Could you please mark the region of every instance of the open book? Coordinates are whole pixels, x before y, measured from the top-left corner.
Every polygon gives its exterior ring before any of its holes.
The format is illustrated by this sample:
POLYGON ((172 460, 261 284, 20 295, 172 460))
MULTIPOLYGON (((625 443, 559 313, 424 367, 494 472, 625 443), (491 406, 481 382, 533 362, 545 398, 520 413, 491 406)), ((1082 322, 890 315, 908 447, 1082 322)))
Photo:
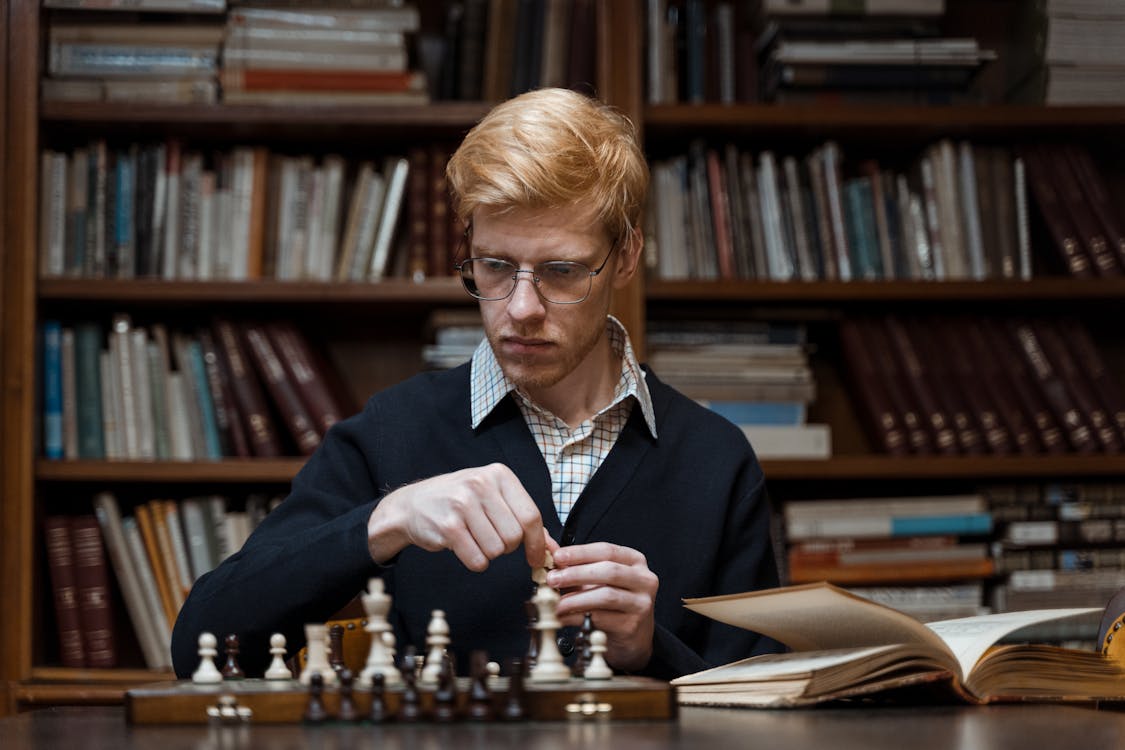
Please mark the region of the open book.
POLYGON ((762 591, 685 600, 685 607, 719 621, 770 636, 793 649, 792 653, 761 655, 675 679, 681 704, 771 707, 799 706, 925 685, 951 690, 956 697, 971 702, 1120 699, 1125 697, 1125 673, 1118 664, 1097 653, 1042 645, 995 645, 1002 637, 1026 626, 1100 611, 1095 609, 1052 609, 985 615, 924 624, 907 615, 824 582, 762 591))

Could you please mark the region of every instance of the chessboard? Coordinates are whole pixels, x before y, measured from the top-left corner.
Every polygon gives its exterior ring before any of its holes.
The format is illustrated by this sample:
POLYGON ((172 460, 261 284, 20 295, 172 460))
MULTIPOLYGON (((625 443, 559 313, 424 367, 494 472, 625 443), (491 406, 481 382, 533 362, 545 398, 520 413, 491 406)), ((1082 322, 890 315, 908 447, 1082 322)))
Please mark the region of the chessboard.
POLYGON ((666 682, 646 677, 616 675, 610 679, 595 681, 577 678, 555 683, 530 683, 521 680, 515 691, 508 677, 489 677, 486 698, 472 684, 472 678, 458 677, 450 699, 441 700, 436 690, 420 688, 409 718, 404 717, 404 688, 389 688, 379 693, 368 689, 322 686, 314 691, 294 680, 241 679, 201 685, 188 680, 158 683, 128 690, 125 701, 128 722, 146 725, 161 724, 258 723, 281 724, 327 721, 372 721, 372 705, 376 697, 381 703, 373 721, 491 721, 518 720, 547 721, 589 718, 617 720, 667 720, 676 718, 677 706, 675 689, 666 682), (315 703, 312 717, 308 716, 311 702, 315 703))

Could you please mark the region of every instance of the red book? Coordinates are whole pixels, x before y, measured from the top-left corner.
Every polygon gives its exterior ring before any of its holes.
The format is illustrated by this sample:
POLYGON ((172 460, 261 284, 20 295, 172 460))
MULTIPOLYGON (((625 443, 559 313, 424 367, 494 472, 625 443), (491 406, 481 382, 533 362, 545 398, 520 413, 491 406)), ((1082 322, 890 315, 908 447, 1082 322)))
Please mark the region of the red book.
POLYGON ((253 456, 270 458, 281 456, 282 452, 280 441, 268 412, 265 397, 256 378, 242 342, 233 324, 229 321, 220 319, 213 322, 216 344, 224 370, 228 373, 233 399, 237 403, 253 456))
POLYGON ((884 452, 893 455, 907 455, 909 448, 899 415, 893 407, 881 374, 868 348, 868 343, 856 322, 850 318, 840 322, 840 335, 842 347, 856 389, 864 408, 864 415, 877 442, 884 452))
POLYGON ((1041 151, 1033 147, 1019 149, 1026 168, 1027 181, 1056 247, 1069 273, 1077 277, 1089 277, 1094 275, 1090 259, 1086 254, 1054 184, 1054 179, 1047 167, 1045 160, 1041 151))
POLYGON ((948 363, 948 373, 951 380, 951 389, 962 396, 966 408, 979 427, 982 440, 991 453, 1004 454, 1011 453, 1013 449, 1010 433, 1006 424, 999 414, 996 402, 991 399, 969 348, 963 340, 963 329, 970 324, 962 320, 959 324, 946 319, 935 319, 931 321, 930 327, 936 349, 944 354, 939 358, 948 363))
POLYGON ((1125 439, 1125 399, 1117 383, 1111 376, 1102 358, 1089 333, 1084 326, 1071 318, 1062 322, 1064 340, 1079 364, 1080 368, 1092 384, 1110 419, 1116 426, 1121 436, 1125 439))
POLYGON ((874 319, 859 320, 860 333, 875 361, 876 366, 883 376, 882 384, 893 407, 900 416, 910 451, 916 454, 928 454, 933 452, 933 443, 924 423, 922 416, 913 400, 905 381, 905 377, 886 333, 878 321, 874 319))
POLYGON ((974 412, 970 410, 965 397, 965 392, 954 371, 940 331, 941 321, 937 316, 922 319, 912 318, 903 322, 923 365, 926 380, 930 385, 936 400, 943 412, 948 415, 962 452, 971 455, 983 453, 985 447, 974 412))
POLYGON ((116 666, 117 658, 110 598, 108 571, 100 527, 94 515, 81 515, 71 519, 71 532, 74 555, 74 575, 77 593, 86 663, 90 667, 108 668, 116 666))
POLYGON ((285 369, 287 375, 294 385, 314 424, 322 437, 333 424, 343 419, 344 415, 329 387, 326 379, 319 370, 318 361, 313 355, 306 339, 301 335, 293 324, 288 322, 275 322, 263 326, 285 369))
POLYGON ((288 69, 237 69, 225 68, 220 75, 223 88, 245 91, 339 91, 362 92, 405 92, 424 89, 423 81, 418 73, 411 71, 320 70, 288 69))
POLYGON ((1109 243, 1102 225, 1092 211, 1087 196, 1084 192, 1068 158, 1059 148, 1045 146, 1041 149, 1049 172, 1054 176, 1058 194, 1067 213, 1071 220, 1086 253, 1092 261, 1095 270, 1099 276, 1121 276, 1121 268, 1117 261, 1115 250, 1109 243))
POLYGON ((964 319, 956 328, 955 335, 965 346, 965 355, 972 364, 978 381, 984 390, 986 403, 995 405, 996 414, 1011 437, 1014 450, 1022 454, 1034 454, 1040 452, 1041 446, 1034 426, 1014 394, 1006 373, 998 362, 997 353, 993 350, 975 321, 964 319))
POLYGON ((1028 370, 1021 352, 1017 351, 1016 346, 1009 333, 1000 322, 989 320, 982 320, 977 327, 984 337, 984 356, 996 360, 1001 372, 1005 373, 1007 384, 1030 423, 1034 426, 1041 445, 1047 453, 1065 452, 1067 448, 1066 440, 1052 413, 1046 405, 1041 394, 1028 370))
POLYGON ((44 521, 45 548, 50 575, 60 646, 60 660, 63 667, 82 668, 86 666, 79 608, 77 587, 75 582, 74 557, 71 536, 70 518, 66 516, 47 516, 44 521))
POLYGON ((895 318, 886 318, 883 323, 893 350, 905 375, 905 381, 914 401, 918 405, 921 418, 932 436, 937 452, 950 455, 958 453, 959 449, 956 434, 949 416, 938 401, 932 386, 928 381, 921 357, 917 351, 902 321, 895 318))
POLYGON ((1069 144, 1063 148, 1066 156, 1089 203, 1091 209, 1101 224, 1108 244, 1121 265, 1125 267, 1125 235, 1117 218, 1118 210, 1111 198, 1102 177, 1099 173, 1087 149, 1076 144, 1069 144))
POLYGON ((209 392, 212 398, 224 456, 250 457, 251 453, 245 430, 230 387, 229 376, 224 369, 212 336, 209 331, 203 330, 199 332, 199 338, 209 392))
POLYGON ((720 279, 734 279, 737 275, 730 218, 731 214, 728 189, 716 149, 708 149, 706 153, 706 164, 709 192, 711 197, 710 204, 720 279))
POLYGON ((249 356, 272 398, 301 454, 310 456, 320 444, 321 438, 311 416, 298 395, 294 384, 288 377, 276 350, 270 341, 263 326, 251 323, 242 323, 241 334, 249 356))

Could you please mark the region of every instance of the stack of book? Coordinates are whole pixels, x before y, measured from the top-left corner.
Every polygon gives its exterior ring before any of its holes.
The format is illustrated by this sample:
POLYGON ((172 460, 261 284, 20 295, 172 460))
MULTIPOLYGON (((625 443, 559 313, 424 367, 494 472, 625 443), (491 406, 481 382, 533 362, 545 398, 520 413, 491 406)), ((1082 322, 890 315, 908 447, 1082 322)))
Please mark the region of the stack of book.
POLYGON ((1125 445, 1125 404, 1121 390, 1084 327, 1073 320, 1023 319, 1006 320, 892 316, 884 318, 852 318, 840 322, 842 350, 852 377, 860 413, 869 428, 873 445, 890 454, 957 454, 1119 453, 1125 445))
POLYGON ((430 101, 424 73, 409 69, 408 38, 419 30, 420 18, 417 8, 409 4, 391 4, 361 9, 317 7, 315 1, 304 5, 289 7, 236 7, 229 12, 223 38, 222 89, 224 102, 286 105, 321 104, 424 104, 430 101))
MULTIPOLYGON (((924 497, 904 497, 786 502, 784 512, 788 580, 795 584, 825 580, 842 585, 860 586, 946 583, 982 580, 992 575, 994 568, 987 542, 992 529, 992 520, 983 494, 924 497)), ((885 595, 868 592, 869 598, 877 599, 885 595)))
MULTIPOLYGON (((350 164, 338 155, 300 156, 272 153, 263 147, 238 147, 228 152, 209 153, 186 147, 179 141, 111 147, 101 138, 68 153, 46 149, 41 156, 40 241, 40 274, 44 277, 120 278, 157 277, 169 280, 242 280, 258 278, 363 282, 406 273, 407 255, 399 250, 410 163, 398 155, 350 164)), ((427 190, 423 182, 421 196, 411 198, 410 212, 421 221, 424 234, 440 204, 443 216, 451 215, 445 191, 427 190)), ((433 232, 432 245, 442 253, 435 267, 447 273, 454 231, 445 218, 444 233, 433 232)), ((443 155, 430 168, 430 173, 444 170, 443 155)), ((424 256, 421 278, 430 273, 424 256)))
POLYGON ((1069 105, 1100 105, 1125 103, 1125 7, 1115 0, 1040 0, 1021 4, 1009 61, 1010 98, 1019 102, 1069 105))
POLYGON ((164 324, 134 325, 127 315, 116 315, 107 337, 97 322, 81 322, 70 328, 53 319, 42 322, 43 379, 42 410, 44 457, 51 459, 168 460, 218 460, 224 457, 275 457, 288 454, 312 454, 331 425, 350 414, 327 362, 315 352, 292 324, 215 321, 212 326, 191 333, 169 332, 164 324))
POLYGON ((816 396, 815 380, 809 363, 805 328, 800 324, 745 322, 652 321, 648 326, 649 363, 659 378, 742 428, 759 458, 828 458, 831 454, 831 433, 829 425, 807 423, 807 408, 816 396))
MULTIPOLYGON (((1028 210, 1024 158, 1002 147, 944 139, 926 148, 911 164, 895 169, 868 158, 846 163, 839 145, 829 141, 803 156, 764 151, 755 156, 731 143, 718 148, 696 140, 685 154, 654 162, 648 234, 655 263, 654 274, 661 279, 750 279, 780 281, 915 279, 1027 279, 1033 274, 1028 210)), ((1092 167, 1086 172, 1076 200, 1104 185, 1092 167)), ((1078 164, 1083 149, 1067 146, 1078 164)), ((1071 165, 1051 162, 1051 171, 1071 165)), ((1116 263, 1125 263, 1125 244, 1116 263)), ((1101 203, 1111 203, 1102 188, 1101 203)))
POLYGON ((943 37, 937 22, 944 12, 944 0, 887 0, 883 2, 847 3, 840 12, 838 4, 817 1, 765 0, 759 4, 756 22, 761 30, 756 41, 762 73, 761 92, 764 101, 795 102, 855 101, 865 103, 911 103, 948 104, 964 100, 975 74, 983 63, 996 58, 994 53, 980 48, 976 39, 943 37))
POLYGON ((649 104, 664 104, 717 102, 725 104, 758 101, 758 67, 754 49, 754 20, 752 4, 726 1, 709 3, 704 0, 647 0, 645 6, 646 42, 646 97, 649 104))
POLYGON ((423 347, 422 357, 424 365, 431 369, 449 369, 460 365, 470 360, 477 347, 486 338, 479 311, 474 309, 447 309, 432 311, 427 322, 427 328, 432 334, 432 343, 423 347))
MULTIPOLYGON (((215 103, 218 98, 217 72, 223 28, 219 23, 168 23, 147 21, 141 24, 51 22, 48 28, 48 55, 45 76, 42 81, 43 101, 94 101, 215 103)), ((225 2, 208 3, 191 0, 161 4, 195 12, 223 12, 225 2)), ((149 0, 118 8, 124 10, 147 9, 149 0)))

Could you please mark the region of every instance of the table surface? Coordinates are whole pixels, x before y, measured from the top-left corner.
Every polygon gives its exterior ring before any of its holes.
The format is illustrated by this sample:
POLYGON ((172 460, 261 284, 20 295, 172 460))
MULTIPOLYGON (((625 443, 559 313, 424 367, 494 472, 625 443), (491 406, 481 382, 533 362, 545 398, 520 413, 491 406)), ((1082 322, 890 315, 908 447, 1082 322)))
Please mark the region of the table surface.
POLYGON ((661 722, 593 721, 475 724, 357 725, 129 726, 121 708, 49 708, 0 719, 0 745, 6 750, 76 747, 86 750, 158 749, 237 750, 244 748, 343 750, 366 748, 388 750, 467 748, 549 750, 564 748, 600 748, 657 750, 663 748, 766 748, 836 750, 852 748, 1030 750, 1041 748, 1092 750, 1125 748, 1125 712, 1076 706, 1006 705, 999 706, 847 707, 789 710, 759 710, 684 708, 678 720, 661 722))

